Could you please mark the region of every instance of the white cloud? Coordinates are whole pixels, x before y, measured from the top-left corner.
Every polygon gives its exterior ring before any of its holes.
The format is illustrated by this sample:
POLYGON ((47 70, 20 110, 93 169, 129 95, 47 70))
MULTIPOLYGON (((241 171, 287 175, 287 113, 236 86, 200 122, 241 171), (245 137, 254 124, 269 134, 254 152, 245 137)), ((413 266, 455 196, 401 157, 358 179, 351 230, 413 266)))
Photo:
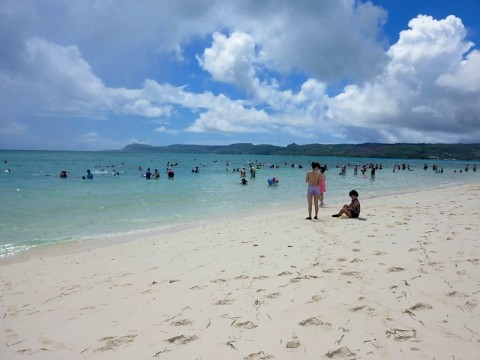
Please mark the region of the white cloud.
MULTIPOLYGON (((411 29, 401 32, 399 41, 391 47, 388 53, 390 59, 385 68, 375 79, 362 86, 356 85, 347 86, 342 93, 329 100, 330 116, 335 123, 352 128, 351 132, 353 141, 357 141, 366 136, 362 130, 359 137, 354 133, 362 128, 370 129, 370 141, 419 141, 448 142, 454 139, 474 139, 480 135, 478 124, 473 123, 469 114, 478 114, 478 105, 463 96, 466 87, 456 84, 470 84, 467 77, 477 78, 478 69, 474 69, 478 60, 474 52, 463 62, 463 55, 470 50, 472 44, 465 40, 465 30, 460 20, 452 15, 442 20, 435 20, 430 17, 420 16, 409 22, 411 29), (464 133, 468 127, 470 134, 464 133)), ((478 86, 470 85, 479 97, 478 86)))
POLYGON ((162 133, 173 134, 177 134, 180 132, 176 130, 167 129, 164 125, 157 127, 154 131, 162 133))
POLYGON ((50 113, 57 114, 81 114, 102 113, 111 110, 108 99, 108 94, 101 80, 92 73, 89 64, 82 59, 77 47, 73 46, 63 47, 36 37, 28 40, 19 58, 18 71, 12 72, 0 71, 0 93, 9 100, 4 105, 14 114, 50 113))
POLYGON ((223 16, 228 27, 235 31, 249 33, 258 45, 258 56, 260 64, 270 69, 284 73, 297 70, 327 80, 347 78, 361 79, 370 76, 378 65, 385 60, 382 44, 378 40, 381 35, 381 27, 386 20, 386 14, 384 10, 371 4, 348 0, 301 1, 293 2, 286 0, 282 1, 250 1, 242 5, 230 6, 227 16, 223 16))
MULTIPOLYGON (((0 39, 6 54, 0 58, 0 134, 22 135, 31 131, 33 122, 40 117, 45 123, 53 116, 74 122, 109 119, 116 116, 132 118, 133 130, 138 117, 148 118, 152 133, 181 134, 183 130, 190 133, 283 134, 304 138, 327 137, 349 142, 378 141, 427 141, 477 140, 479 135, 480 54, 466 38, 465 26, 455 15, 439 20, 420 15, 409 22, 409 29, 401 32, 397 43, 384 50, 381 28, 386 19, 385 11, 371 3, 349 0, 299 1, 243 1, 197 0, 148 2, 134 5, 126 1, 67 1, 18 2, 6 0, 0 6, 0 19, 5 26, 0 29, 0 39), (171 79, 172 55, 192 72, 191 79, 199 77, 193 64, 201 67, 204 84, 177 86, 163 80, 162 75, 171 79), (58 15, 54 21, 47 21, 53 8, 58 15), (131 86, 124 85, 119 79, 129 79, 131 86), (198 54, 194 62, 191 45, 198 54), (195 48, 199 39, 205 48, 195 48), (208 91, 198 90, 205 84, 208 91)), ((78 145, 95 147, 114 143, 93 132, 76 138, 78 145)))
POLYGON ((128 103, 127 103, 124 108, 125 113, 129 113, 140 116, 144 116, 148 118, 169 117, 173 112, 173 107, 168 105, 161 106, 157 106, 153 105, 146 99, 141 98, 128 103))
POLYGON ((436 81, 437 85, 447 88, 450 88, 459 92, 467 92, 478 93, 480 90, 480 51, 475 50, 467 55, 466 59, 456 64, 451 71, 440 75, 436 81))
POLYGON ((255 59, 254 49, 255 45, 252 38, 248 34, 235 32, 228 37, 222 34, 216 32, 212 35, 213 39, 212 47, 205 49, 203 56, 199 61, 202 67, 211 74, 214 80, 232 84, 252 94, 254 86, 252 82, 255 74, 253 67, 255 59))

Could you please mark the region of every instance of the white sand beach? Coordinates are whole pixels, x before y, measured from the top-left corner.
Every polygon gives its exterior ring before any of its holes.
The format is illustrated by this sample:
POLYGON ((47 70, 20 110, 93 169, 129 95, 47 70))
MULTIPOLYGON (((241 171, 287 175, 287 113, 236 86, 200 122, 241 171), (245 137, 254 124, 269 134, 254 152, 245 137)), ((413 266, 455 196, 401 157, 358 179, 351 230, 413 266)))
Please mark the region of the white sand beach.
POLYGON ((472 184, 441 189, 374 198, 360 198, 364 220, 331 217, 343 204, 331 204, 320 210, 319 220, 305 221, 306 208, 274 212, 245 218, 222 220, 199 226, 94 249, 0 262, 0 308, 1 326, 0 359, 116 359, 478 359, 480 348, 480 184, 472 184))

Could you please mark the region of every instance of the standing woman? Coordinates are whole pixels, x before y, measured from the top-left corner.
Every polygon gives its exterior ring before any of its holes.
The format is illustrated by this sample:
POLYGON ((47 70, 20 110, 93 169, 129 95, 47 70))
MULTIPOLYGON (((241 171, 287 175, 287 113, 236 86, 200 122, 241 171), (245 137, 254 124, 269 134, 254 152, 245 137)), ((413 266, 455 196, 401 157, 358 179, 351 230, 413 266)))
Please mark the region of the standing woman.
POLYGON ((324 201, 324 194, 326 191, 326 177, 325 172, 326 168, 322 166, 320 169, 320 182, 319 187, 320 193, 319 197, 320 203, 320 207, 324 207, 325 206, 324 201))
POLYGON ((318 213, 319 207, 318 203, 320 191, 319 189, 320 181, 320 173, 318 172, 319 164, 315 162, 311 162, 312 169, 306 173, 307 192, 308 214, 307 220, 312 220, 312 206, 314 203, 315 211, 315 215, 314 219, 318 219, 318 213))

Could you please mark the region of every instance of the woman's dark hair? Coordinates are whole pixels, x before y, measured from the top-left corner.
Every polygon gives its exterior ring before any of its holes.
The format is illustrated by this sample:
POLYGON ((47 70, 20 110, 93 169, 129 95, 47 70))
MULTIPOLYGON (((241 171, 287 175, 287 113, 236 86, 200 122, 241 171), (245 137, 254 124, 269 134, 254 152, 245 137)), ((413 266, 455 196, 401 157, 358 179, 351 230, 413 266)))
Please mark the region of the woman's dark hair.
POLYGON ((352 190, 349 192, 349 196, 352 196, 353 195, 357 197, 359 196, 357 191, 356 190, 352 190))

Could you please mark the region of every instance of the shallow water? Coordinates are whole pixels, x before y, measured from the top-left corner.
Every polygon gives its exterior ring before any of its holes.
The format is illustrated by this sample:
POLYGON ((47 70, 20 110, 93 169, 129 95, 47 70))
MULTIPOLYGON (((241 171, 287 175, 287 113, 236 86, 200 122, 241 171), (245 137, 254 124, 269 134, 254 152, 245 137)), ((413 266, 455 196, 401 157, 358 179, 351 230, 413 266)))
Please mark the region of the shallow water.
POLYGON ((389 194, 480 181, 480 172, 472 172, 472 166, 465 172, 467 162, 430 160, 369 159, 332 157, 223 155, 213 154, 202 155, 102 152, 0 151, 1 170, 0 175, 0 190, 3 202, 0 214, 0 258, 40 245, 60 243, 75 240, 93 241, 107 236, 166 228, 173 225, 248 213, 288 207, 305 209, 298 217, 306 216, 306 195, 305 174, 313 160, 328 165, 325 203, 348 202, 348 191, 354 188, 360 193, 360 199, 389 194), (347 166, 347 174, 340 177, 338 165, 380 163, 384 169, 377 170, 375 179, 371 179, 369 171, 365 176, 353 174, 353 166, 347 166), (232 169, 247 167, 250 162, 255 165, 263 164, 254 179, 247 172, 248 186, 240 185, 240 174, 232 169), (147 167, 160 169, 160 180, 146 180, 143 175, 147 167), (174 179, 168 179, 166 174, 167 162, 176 163, 174 179), (411 170, 392 171, 394 164, 410 164, 411 170), (267 178, 278 177, 281 183, 275 187, 268 186, 267 178), (88 168, 95 175, 93 180, 82 180, 88 168), (431 167, 434 163, 445 170, 436 174, 431 167), (68 170, 68 177, 62 180, 58 175, 61 170, 68 170), (200 173, 191 173, 197 165, 200 173), (428 171, 422 170, 425 163, 429 165, 428 171))

